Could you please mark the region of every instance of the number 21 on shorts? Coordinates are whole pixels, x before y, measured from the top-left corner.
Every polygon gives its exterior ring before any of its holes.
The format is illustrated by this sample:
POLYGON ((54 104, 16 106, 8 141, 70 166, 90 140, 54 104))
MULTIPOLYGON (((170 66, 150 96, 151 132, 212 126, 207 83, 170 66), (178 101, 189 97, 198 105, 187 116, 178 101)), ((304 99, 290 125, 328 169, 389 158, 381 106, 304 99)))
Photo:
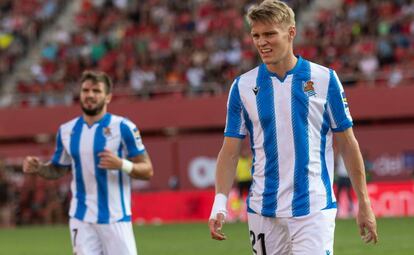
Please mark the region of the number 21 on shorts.
POLYGON ((250 231, 250 238, 252 245, 252 247, 254 254, 258 254, 258 253, 258 252, 254 247, 257 241, 259 243, 259 247, 257 248, 261 249, 261 253, 259 253, 259 254, 264 255, 266 255, 265 239, 265 235, 264 233, 260 233, 257 235, 252 231, 250 231))

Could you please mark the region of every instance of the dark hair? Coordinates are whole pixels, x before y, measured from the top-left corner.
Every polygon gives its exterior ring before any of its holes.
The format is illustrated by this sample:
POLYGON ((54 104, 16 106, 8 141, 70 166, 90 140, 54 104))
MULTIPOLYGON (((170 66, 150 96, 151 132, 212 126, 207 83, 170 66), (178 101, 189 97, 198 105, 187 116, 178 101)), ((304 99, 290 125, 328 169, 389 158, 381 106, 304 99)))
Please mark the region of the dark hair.
POLYGON ((112 93, 113 84, 110 78, 106 73, 100 71, 96 71, 88 70, 83 72, 80 81, 81 83, 86 82, 84 81, 89 80, 96 84, 100 82, 103 82, 105 86, 105 90, 106 94, 108 94, 112 93))

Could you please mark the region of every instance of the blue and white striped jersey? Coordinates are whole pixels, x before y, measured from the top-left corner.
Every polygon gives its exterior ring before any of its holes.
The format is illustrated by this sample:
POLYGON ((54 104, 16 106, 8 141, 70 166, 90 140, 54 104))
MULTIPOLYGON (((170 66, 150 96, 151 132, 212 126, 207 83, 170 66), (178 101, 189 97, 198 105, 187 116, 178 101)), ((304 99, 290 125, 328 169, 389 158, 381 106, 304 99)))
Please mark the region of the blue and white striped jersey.
POLYGON ((80 117, 74 119, 60 126, 57 136, 56 149, 51 162, 55 165, 62 166, 71 166, 73 178, 71 184, 72 199, 70 205, 69 216, 85 222, 105 224, 108 223, 131 220, 131 198, 130 177, 122 171, 110 171, 98 168, 99 158, 97 154, 106 148, 116 153, 122 158, 130 158, 144 153, 145 149, 138 130, 136 126, 130 121, 122 117, 107 113, 101 120, 90 126, 80 117))
POLYGON ((332 186, 333 178, 333 163, 332 132, 344 131, 353 125, 343 88, 335 72, 329 69, 298 57, 298 61, 294 68, 287 73, 283 79, 268 71, 264 63, 237 78, 232 85, 229 96, 225 136, 230 137, 243 138, 249 134, 253 158, 252 174, 253 182, 247 202, 249 211, 268 217, 281 217, 302 216, 326 208, 333 208, 337 205, 332 186))

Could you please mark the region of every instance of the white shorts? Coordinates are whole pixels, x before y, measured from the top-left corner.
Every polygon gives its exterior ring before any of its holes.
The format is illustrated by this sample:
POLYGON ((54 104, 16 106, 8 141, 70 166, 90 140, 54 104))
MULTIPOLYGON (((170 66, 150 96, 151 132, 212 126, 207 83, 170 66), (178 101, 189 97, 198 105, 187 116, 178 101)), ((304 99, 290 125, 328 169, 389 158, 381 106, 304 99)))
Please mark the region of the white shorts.
POLYGON ((125 255, 137 255, 137 251, 131 222, 120 222, 108 224, 99 224, 83 222, 71 217, 69 221, 70 230, 73 252, 76 255, 116 255, 120 254, 125 255))
POLYGON ((248 222, 250 234, 250 239, 252 244, 253 254, 258 255, 333 255, 334 232, 335 226, 336 209, 328 209, 300 217, 276 218, 265 217, 257 214, 248 213, 248 222))

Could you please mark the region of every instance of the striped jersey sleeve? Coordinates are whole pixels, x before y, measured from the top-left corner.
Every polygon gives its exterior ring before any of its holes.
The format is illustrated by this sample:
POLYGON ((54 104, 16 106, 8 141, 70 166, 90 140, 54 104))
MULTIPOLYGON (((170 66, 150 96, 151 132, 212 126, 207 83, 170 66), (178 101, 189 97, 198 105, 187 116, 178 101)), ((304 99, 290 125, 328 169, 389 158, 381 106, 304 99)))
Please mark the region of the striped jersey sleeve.
POLYGON ((60 166, 70 166, 71 164, 71 158, 70 156, 63 145, 62 137, 61 132, 61 128, 60 128, 57 133, 56 138, 56 142, 55 151, 52 158, 51 162, 53 165, 60 166))
POLYGON ((240 77, 233 82, 231 87, 228 99, 227 106, 227 112, 226 125, 224 135, 227 137, 241 138, 242 140, 246 136, 246 132, 245 121, 243 114, 243 107, 239 91, 239 83, 240 77))
POLYGON ((350 113, 348 104, 343 87, 335 71, 334 72, 331 68, 330 72, 328 92, 328 98, 327 96, 328 104, 328 110, 332 131, 336 132, 340 132, 345 130, 353 126, 351 114, 350 113))
POLYGON ((136 125, 130 121, 126 119, 120 123, 120 128, 121 132, 122 142, 126 151, 126 156, 129 158, 135 157, 135 156, 143 154, 145 151, 145 147, 142 141, 142 139, 139 131, 136 125))

